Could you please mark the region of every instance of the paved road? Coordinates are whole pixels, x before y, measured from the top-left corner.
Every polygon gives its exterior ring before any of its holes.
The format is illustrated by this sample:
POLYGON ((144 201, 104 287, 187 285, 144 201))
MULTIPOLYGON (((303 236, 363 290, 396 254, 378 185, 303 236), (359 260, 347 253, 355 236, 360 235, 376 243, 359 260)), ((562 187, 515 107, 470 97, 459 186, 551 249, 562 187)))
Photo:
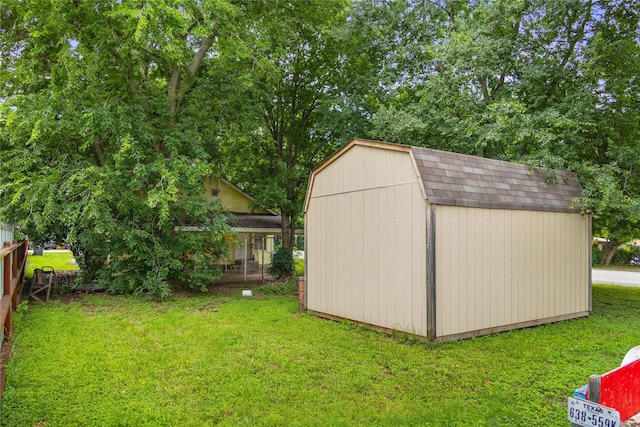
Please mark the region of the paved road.
POLYGON ((612 284, 626 286, 640 287, 640 272, 613 271, 611 270, 602 270, 592 269, 592 282, 596 284, 612 284))

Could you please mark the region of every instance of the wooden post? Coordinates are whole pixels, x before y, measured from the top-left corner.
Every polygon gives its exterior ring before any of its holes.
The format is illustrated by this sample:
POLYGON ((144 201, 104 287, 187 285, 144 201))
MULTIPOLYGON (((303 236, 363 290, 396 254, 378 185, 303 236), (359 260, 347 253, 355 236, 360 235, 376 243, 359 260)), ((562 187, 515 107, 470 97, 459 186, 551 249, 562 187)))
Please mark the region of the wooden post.
MULTIPOLYGON (((17 277, 18 263, 19 262, 18 257, 18 253, 19 253, 18 249, 14 249, 11 254, 12 269, 12 273, 11 277, 13 278, 17 277)), ((18 243, 15 239, 13 242, 14 245, 18 243)))
MULTIPOLYGON (((4 273, 3 278, 3 296, 11 296, 11 254, 6 254, 3 260, 4 273)), ((5 340, 9 338, 12 332, 11 314, 11 310, 9 310, 6 317, 3 327, 4 327, 4 336, 5 340)), ((8 247, 11 246, 10 242, 4 242, 4 247, 8 247)))
POLYGON ((26 263, 28 256, 28 241, 25 239, 19 247, 15 249, 14 255, 14 262, 16 266, 16 272, 14 277, 19 277, 17 289, 15 291, 12 300, 12 308, 14 311, 17 310, 18 305, 20 304, 25 276, 26 263))
POLYGON ((589 377, 588 390, 588 400, 595 403, 600 404, 600 390, 601 380, 600 375, 592 375, 589 377))
POLYGON ((298 279, 298 283, 299 287, 298 292, 299 290, 299 307, 302 311, 303 310, 307 307, 305 307, 305 277, 303 276, 299 276, 298 279))

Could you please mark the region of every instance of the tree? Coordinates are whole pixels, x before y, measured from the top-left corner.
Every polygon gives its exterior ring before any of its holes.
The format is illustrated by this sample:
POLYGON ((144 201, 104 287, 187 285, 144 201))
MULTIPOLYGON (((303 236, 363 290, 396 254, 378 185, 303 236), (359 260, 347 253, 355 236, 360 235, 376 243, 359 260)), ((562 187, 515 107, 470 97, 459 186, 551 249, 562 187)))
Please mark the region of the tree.
POLYGON ((586 187, 584 205, 592 207, 594 215, 594 233, 609 239, 603 250, 603 262, 609 265, 617 248, 640 235, 640 155, 640 85, 638 81, 638 71, 640 67, 640 2, 634 1, 629 2, 618 1, 614 2, 598 2, 594 4, 594 21, 589 28, 592 32, 585 49, 588 60, 583 63, 580 71, 584 74, 584 79, 590 82, 590 88, 594 98, 591 108, 586 109, 588 125, 581 132, 586 136, 578 147, 581 164, 578 170, 586 187))
MULTIPOLYGON (((394 53, 388 54, 384 69, 397 69, 396 83, 372 116, 371 138, 381 139, 527 163, 535 167, 550 167, 574 170, 585 188, 583 198, 575 203, 593 213, 593 233, 610 239, 611 243, 605 252, 605 261, 609 260, 618 245, 640 235, 638 169, 640 146, 640 93, 636 74, 640 65, 639 34, 640 3, 636 1, 435 1, 401 1, 382 2, 402 16, 391 14, 376 22, 381 32, 392 35, 398 46, 394 53), (410 58, 405 63, 397 58, 410 58)), ((375 8, 378 2, 361 2, 375 8)))
POLYGON ((27 235, 55 234, 55 238, 68 240, 88 281, 99 278, 111 291, 134 292, 147 291, 162 298, 170 294, 169 278, 189 279, 192 286, 200 288, 220 275, 215 264, 225 251, 224 236, 229 230, 219 205, 209 204, 201 197, 203 182, 213 169, 207 140, 217 127, 221 102, 214 91, 203 90, 205 75, 210 85, 222 62, 235 60, 239 52, 233 46, 241 15, 238 7, 226 1, 95 1, 28 2, 5 0, 0 27, 1 58, 0 119, 0 217, 13 219, 27 235), (186 232, 180 225, 197 225, 200 232, 186 232))
POLYGON ((263 4, 253 4, 250 13, 260 16, 251 28, 253 37, 249 41, 253 54, 253 60, 250 64, 253 85, 246 92, 242 136, 229 142, 235 143, 227 152, 231 162, 228 174, 254 195, 260 204, 278 211, 282 218, 283 245, 290 253, 294 245, 294 231, 300 224, 302 203, 310 170, 337 147, 335 129, 340 113, 336 99, 339 91, 336 72, 339 68, 341 54, 338 35, 334 32, 345 18, 343 1, 323 0, 299 2, 274 1, 263 4))

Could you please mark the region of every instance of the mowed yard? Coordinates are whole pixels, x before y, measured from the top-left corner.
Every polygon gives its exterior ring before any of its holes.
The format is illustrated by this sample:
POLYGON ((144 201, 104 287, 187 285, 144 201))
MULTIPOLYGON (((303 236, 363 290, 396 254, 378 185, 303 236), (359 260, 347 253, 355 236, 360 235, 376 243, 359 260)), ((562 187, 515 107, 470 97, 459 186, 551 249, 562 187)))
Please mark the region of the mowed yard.
POLYGON ((327 321, 299 312, 292 285, 256 290, 253 297, 201 294, 179 295, 169 301, 156 302, 137 297, 91 295, 69 302, 30 303, 19 310, 0 419, 1 426, 291 426, 415 425, 567 426, 566 399, 594 373, 603 373, 618 366, 627 350, 640 344, 640 289, 594 285, 591 317, 444 344, 425 343, 377 333, 348 322, 327 321))

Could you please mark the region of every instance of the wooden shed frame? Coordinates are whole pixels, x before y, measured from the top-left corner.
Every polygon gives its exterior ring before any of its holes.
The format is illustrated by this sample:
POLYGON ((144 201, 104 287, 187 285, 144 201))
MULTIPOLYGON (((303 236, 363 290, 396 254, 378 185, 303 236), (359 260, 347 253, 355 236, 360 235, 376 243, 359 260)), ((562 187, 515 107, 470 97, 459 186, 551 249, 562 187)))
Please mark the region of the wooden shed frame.
POLYGON ((331 319, 348 319, 382 331, 396 331, 435 341, 447 341, 587 316, 591 310, 591 217, 572 206, 582 190, 575 174, 564 171, 545 171, 514 163, 418 147, 358 139, 353 139, 311 172, 304 205, 305 223, 305 284, 303 306, 308 312, 331 319))

